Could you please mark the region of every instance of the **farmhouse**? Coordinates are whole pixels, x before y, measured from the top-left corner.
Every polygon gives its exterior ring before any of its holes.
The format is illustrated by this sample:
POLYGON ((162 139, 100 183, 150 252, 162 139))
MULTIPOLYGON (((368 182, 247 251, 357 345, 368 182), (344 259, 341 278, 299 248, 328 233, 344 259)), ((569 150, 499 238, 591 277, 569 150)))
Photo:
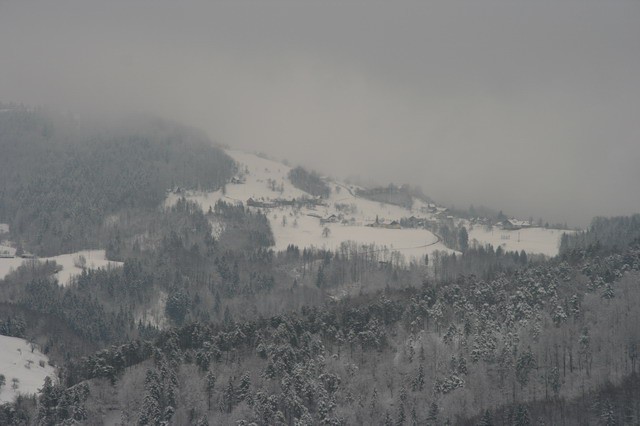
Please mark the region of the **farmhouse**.
POLYGON ((336 214, 332 214, 328 216, 320 219, 320 223, 322 224, 331 223, 337 223, 339 220, 338 216, 334 215, 336 214))
POLYGON ((530 222, 526 221, 522 221, 513 218, 509 219, 508 219, 501 222, 501 225, 504 230, 518 230, 523 228, 527 228, 531 227, 531 226, 530 222))
POLYGON ((274 203, 259 201, 252 199, 254 198, 250 198, 246 201, 247 206, 261 208, 271 208, 276 206, 274 203))

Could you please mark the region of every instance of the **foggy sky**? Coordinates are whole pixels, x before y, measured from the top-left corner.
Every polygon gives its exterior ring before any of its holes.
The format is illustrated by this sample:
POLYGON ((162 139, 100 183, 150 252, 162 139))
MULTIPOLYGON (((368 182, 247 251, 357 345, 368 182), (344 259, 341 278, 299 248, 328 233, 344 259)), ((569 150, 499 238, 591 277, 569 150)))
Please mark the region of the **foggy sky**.
POLYGON ((0 2, 0 100, 62 108, 77 112, 150 112, 203 128, 216 141, 247 150, 258 150, 338 176, 358 175, 378 181, 417 184, 439 202, 464 207, 483 204, 516 215, 586 225, 592 216, 640 213, 640 1, 432 2, 248 2, 106 1, 0 2))

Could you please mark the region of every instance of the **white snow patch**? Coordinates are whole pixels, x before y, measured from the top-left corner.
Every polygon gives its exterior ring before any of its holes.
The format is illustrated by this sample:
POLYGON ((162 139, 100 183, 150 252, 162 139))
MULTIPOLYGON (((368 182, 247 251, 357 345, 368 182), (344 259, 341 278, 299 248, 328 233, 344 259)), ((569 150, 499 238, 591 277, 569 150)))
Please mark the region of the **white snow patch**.
POLYGON ((42 387, 45 377, 50 376, 55 380, 55 371, 53 367, 49 365, 47 356, 43 354, 35 347, 32 353, 31 345, 25 340, 20 338, 5 336, 0 336, 0 374, 4 375, 6 383, 0 390, 0 403, 9 402, 13 401, 18 394, 35 394, 42 387), (13 390, 13 378, 18 379, 17 388, 13 390), (45 366, 40 366, 42 362, 45 366))
MULTIPOLYGON (((83 269, 81 266, 81 260, 83 256, 85 260, 84 268, 91 269, 122 266, 122 262, 110 261, 106 259, 105 250, 85 250, 78 252, 45 258, 38 258, 37 260, 42 262, 49 261, 55 261, 57 265, 62 266, 62 270, 56 274, 59 284, 64 286, 68 285, 73 277, 81 274, 83 269)), ((23 264, 27 260, 17 257, 12 258, 0 258, 0 278, 3 278, 11 272, 23 264)))
POLYGON ((8 275, 8 274, 16 269, 23 264, 26 260, 19 257, 14 257, 10 258, 0 258, 0 279, 2 279, 8 275))
POLYGON ((0 223, 0 234, 7 233, 9 233, 10 229, 9 225, 5 223, 0 223))

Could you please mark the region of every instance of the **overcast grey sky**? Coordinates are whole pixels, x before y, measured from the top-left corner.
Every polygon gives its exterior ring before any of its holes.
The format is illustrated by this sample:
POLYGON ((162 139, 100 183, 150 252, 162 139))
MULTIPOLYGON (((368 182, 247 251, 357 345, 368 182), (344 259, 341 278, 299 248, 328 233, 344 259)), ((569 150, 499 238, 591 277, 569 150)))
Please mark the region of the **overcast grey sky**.
POLYGON ((582 1, 304 2, 74 1, 0 2, 0 100, 55 106, 81 113, 90 110, 151 112, 204 128, 213 139, 241 149, 258 150, 341 177, 356 174, 383 182, 418 184, 436 200, 461 207, 483 204, 518 215, 585 225, 592 216, 640 212, 640 1, 582 1))

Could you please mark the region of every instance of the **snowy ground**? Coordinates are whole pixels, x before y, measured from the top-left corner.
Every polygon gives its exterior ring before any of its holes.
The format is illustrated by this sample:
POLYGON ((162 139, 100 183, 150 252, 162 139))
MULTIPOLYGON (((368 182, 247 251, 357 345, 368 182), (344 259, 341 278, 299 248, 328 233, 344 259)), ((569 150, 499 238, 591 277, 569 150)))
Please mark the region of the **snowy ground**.
MULTIPOLYGON (((110 261, 106 259, 105 250, 85 250, 83 251, 46 258, 38 258, 39 261, 54 261, 64 268, 56 274, 59 283, 63 286, 69 284, 72 277, 82 273, 82 268, 78 266, 82 255, 85 260, 85 268, 92 269, 103 268, 109 266, 121 266, 121 262, 110 261)), ((0 258, 0 278, 4 278, 7 274, 21 265, 26 260, 21 258, 0 258)))
POLYGON ((0 390, 0 403, 7 402, 11 402, 19 394, 34 394, 41 388, 46 376, 55 377, 55 373, 54 368, 48 365, 48 358, 35 348, 32 353, 30 344, 23 339, 5 336, 0 336, 0 374, 4 375, 6 383, 0 390), (13 378, 18 379, 16 390, 13 387, 14 383, 13 378), (45 365, 41 366, 41 362, 45 365))
MULTIPOLYGON (((419 257, 437 250, 450 250, 440 243, 434 234, 424 229, 384 229, 364 226, 377 220, 388 222, 413 215, 425 218, 429 216, 422 211, 426 204, 415 199, 413 209, 407 209, 399 206, 372 201, 354 196, 355 187, 339 182, 331 181, 329 185, 332 191, 324 206, 297 209, 286 207, 263 209, 270 221, 276 243, 274 249, 283 251, 291 243, 301 248, 313 246, 320 248, 335 249, 344 241, 353 241, 360 245, 374 245, 400 252, 408 258, 419 257), (308 215, 326 217, 331 214, 342 214, 342 218, 348 221, 349 225, 338 223, 320 224, 319 218, 308 215), (336 204, 348 205, 342 212, 337 209, 336 204), (326 238, 322 232, 325 226, 331 230, 326 238), (286 218, 283 226, 283 214, 286 218)), ((246 182, 241 184, 227 184, 225 195, 221 190, 214 192, 188 192, 187 198, 200 204, 205 212, 219 200, 245 203, 250 198, 260 201, 309 197, 307 193, 293 186, 287 176, 291 168, 281 163, 254 155, 234 150, 226 151, 239 165, 239 170, 246 182)), ((168 206, 174 204, 181 195, 171 193, 166 200, 168 206)))
POLYGON ((391 250, 398 251, 409 257, 423 255, 436 249, 447 250, 434 234, 424 229, 395 229, 373 228, 360 225, 344 225, 337 223, 320 224, 317 218, 304 215, 290 215, 286 209, 276 209, 269 212, 269 218, 276 241, 275 250, 285 250, 288 244, 295 244, 302 248, 311 246, 333 250, 337 249, 343 241, 354 241, 360 244, 373 244, 386 247, 391 250), (330 231, 327 237, 322 234, 325 227, 330 231), (282 217, 283 213, 287 220, 286 225, 282 225, 282 217))
POLYGON ((497 227, 492 227, 488 231, 485 226, 475 226, 469 232, 469 240, 471 244, 474 239, 481 245, 490 244, 496 248, 500 246, 506 251, 519 251, 523 250, 529 253, 534 253, 554 256, 558 254, 560 242, 563 233, 571 233, 575 231, 539 228, 539 227, 516 230, 504 230, 497 227))

